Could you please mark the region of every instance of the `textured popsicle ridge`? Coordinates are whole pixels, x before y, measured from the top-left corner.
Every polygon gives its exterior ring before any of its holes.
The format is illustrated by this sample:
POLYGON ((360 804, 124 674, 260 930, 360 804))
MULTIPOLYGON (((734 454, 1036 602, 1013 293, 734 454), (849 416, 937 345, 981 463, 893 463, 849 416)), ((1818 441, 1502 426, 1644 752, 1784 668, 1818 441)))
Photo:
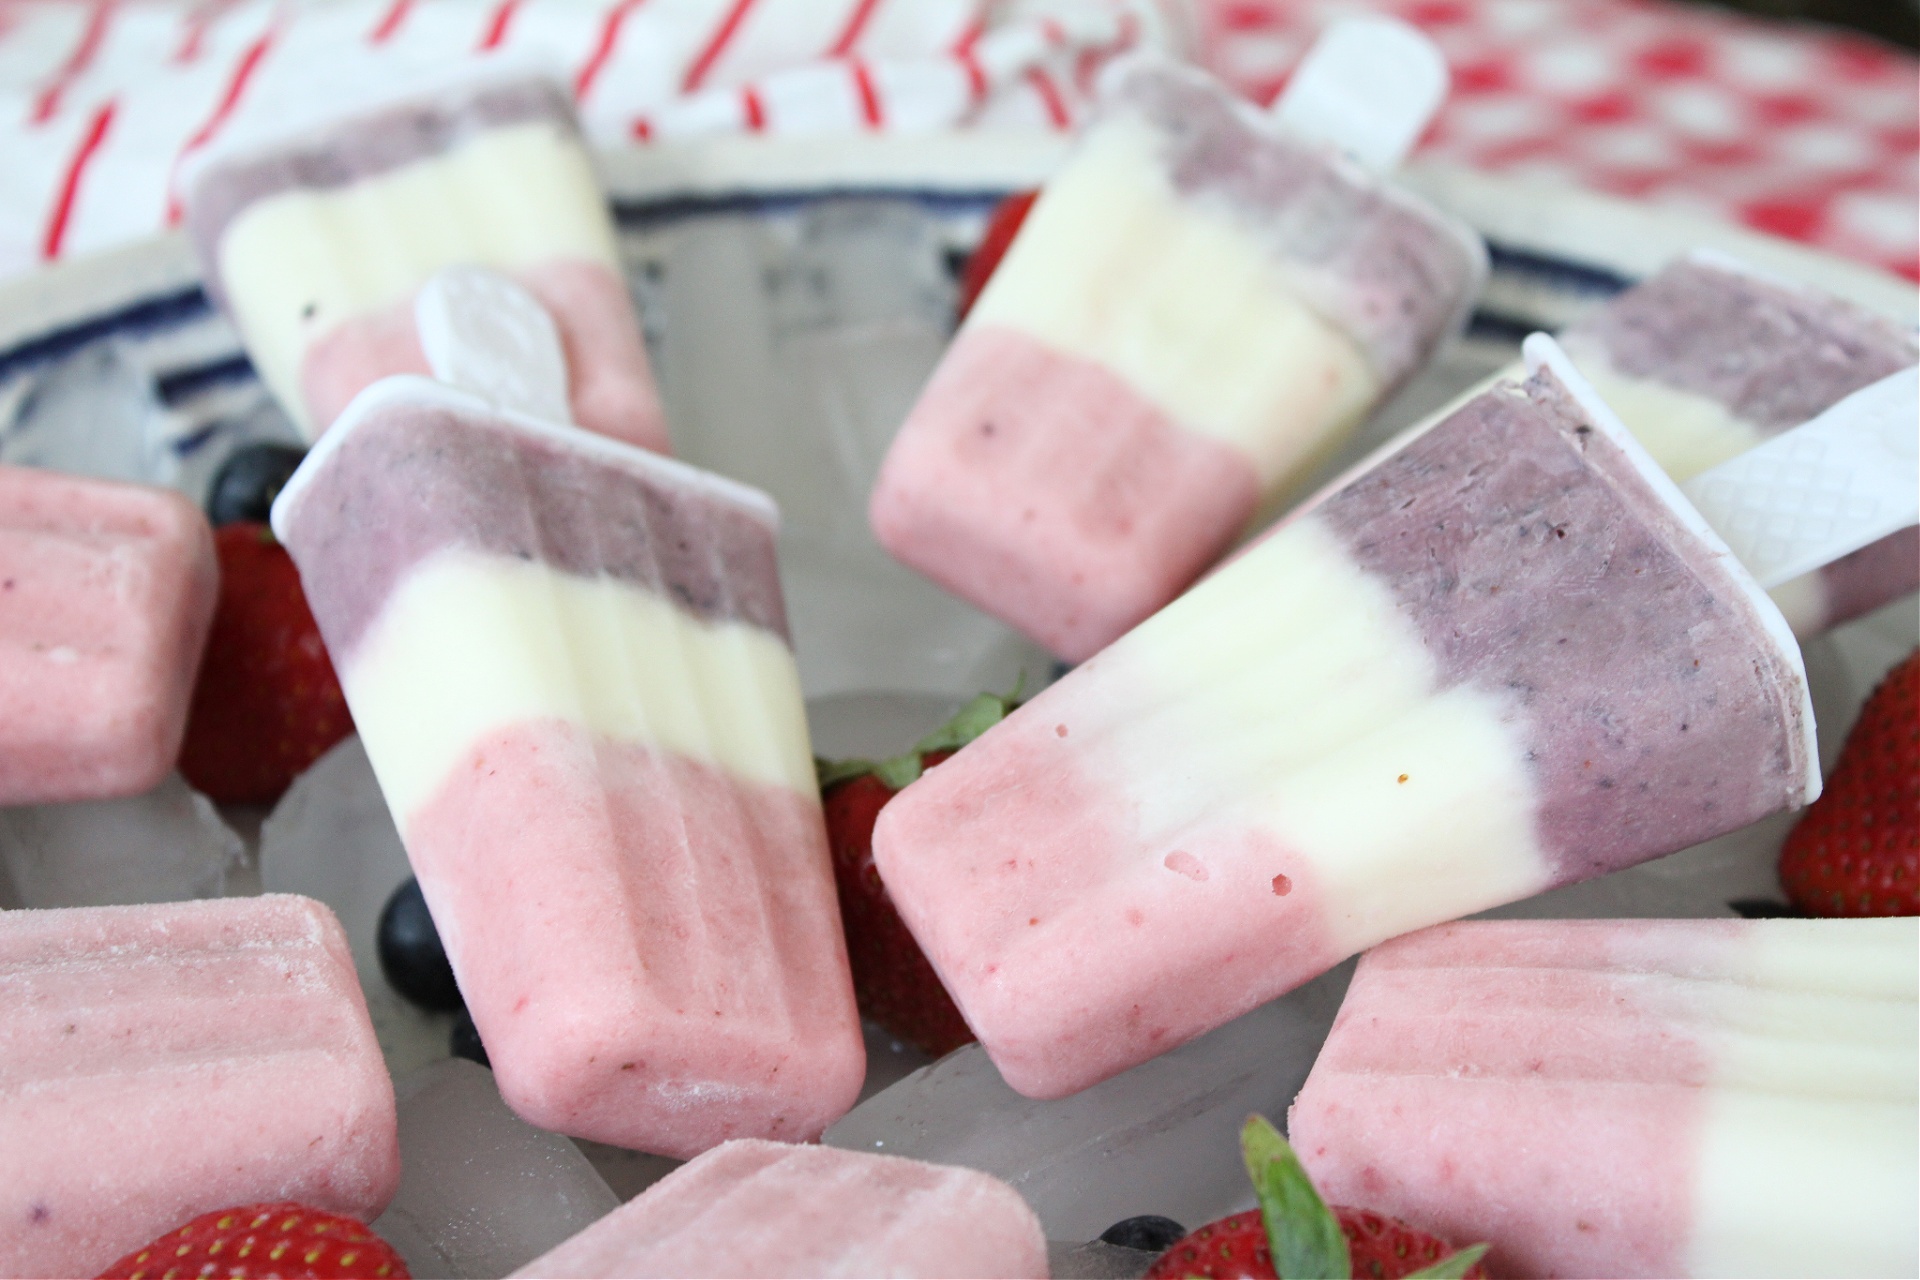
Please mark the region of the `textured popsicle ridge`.
POLYGON ((524 1276, 673 1276, 702 1274, 846 1277, 883 1275, 1020 1277, 1046 1274, 1046 1244, 1038 1221, 1016 1191, 984 1173, 893 1157, 757 1141, 734 1141, 712 1150, 516 1274, 524 1276))
POLYGON ((372 1219, 390 1198, 399 1176, 393 1095, 340 927, 325 908, 307 899, 271 894, 262 898, 0 914, 0 1270, 10 1275, 87 1275, 178 1223, 229 1204, 290 1199, 372 1219))
POLYGON ((1647 380, 1712 401, 1767 437, 1811 419, 1849 394, 1920 360, 1915 333, 1863 308, 1816 290, 1795 288, 1713 262, 1683 258, 1620 295, 1568 329, 1562 343, 1578 358, 1597 353, 1619 374, 1647 380))
POLYGON ((1574 1275, 1807 1274, 1812 1266, 1837 1274, 1904 1274, 1915 1262, 1915 966, 1920 954, 1914 921, 1611 921, 1487 922, 1443 926, 1385 943, 1364 957, 1333 1030, 1290 1116, 1290 1136, 1318 1186, 1332 1198, 1367 1204, 1453 1238, 1493 1241, 1492 1265, 1508 1274, 1574 1275))
POLYGON ((1545 373, 1517 389, 1509 385, 1477 398, 1318 506, 1314 517, 1336 531, 1356 561, 1392 588, 1401 615, 1416 625, 1444 684, 1469 683, 1508 701, 1524 728, 1528 764, 1537 781, 1539 843, 1555 862, 1555 882, 1583 879, 1676 850, 1804 802, 1808 770, 1803 719, 1804 684, 1792 663, 1769 643, 1748 594, 1716 556, 1694 539, 1621 451, 1545 373))
MULTIPOLYGON (((227 227, 248 206, 283 192, 338 188, 439 155, 485 131, 525 124, 546 124, 576 141, 580 132, 572 107, 560 87, 540 77, 481 82, 427 99, 395 103, 350 116, 280 145, 252 147, 210 162, 193 176, 184 221, 203 263, 217 264, 219 239, 227 227)), ((212 271, 207 284, 224 304, 223 285, 212 271)))
POLYGON ((207 521, 185 497, 166 491, 0 465, 0 804, 44 803, 140 793, 156 785, 174 763, 217 589, 217 568, 207 521))
POLYGON ((326 602, 316 613, 336 662, 351 663, 355 650, 396 586, 425 558, 456 551, 544 565, 561 574, 612 579, 659 598, 703 621, 743 623, 786 641, 787 629, 767 506, 738 500, 725 486, 688 482, 693 473, 633 451, 583 449, 584 436, 526 430, 431 395, 389 400, 369 412, 379 418, 377 430, 352 432, 333 447, 276 524, 299 560, 309 596, 326 602))
POLYGON ((1442 338, 1462 319, 1486 272, 1484 248, 1473 231, 1402 190, 1329 153, 1293 140, 1201 73, 1164 64, 1141 63, 1110 94, 1113 114, 1138 113, 1163 137, 1164 163, 1177 192, 1228 209, 1251 234, 1295 268, 1308 299, 1371 353, 1380 380, 1391 390, 1424 365, 1442 338))

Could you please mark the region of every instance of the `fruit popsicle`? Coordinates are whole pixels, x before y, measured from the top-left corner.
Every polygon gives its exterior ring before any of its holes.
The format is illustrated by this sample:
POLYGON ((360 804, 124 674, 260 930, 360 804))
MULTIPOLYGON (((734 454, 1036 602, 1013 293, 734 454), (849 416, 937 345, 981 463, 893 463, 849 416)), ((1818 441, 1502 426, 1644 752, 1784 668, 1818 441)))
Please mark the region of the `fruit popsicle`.
POLYGON ((288 895, 132 906, 0 912, 0 1275, 87 1276, 189 1218, 235 1204, 293 1200, 371 1220, 387 1204, 400 1175, 394 1094, 337 919, 317 901, 288 895))
POLYGON ((1558 354, 1523 384, 1502 383, 1349 478, 893 799, 875 826, 874 860, 901 914, 1012 1088, 1036 1098, 1067 1094, 1196 1037, 1385 938, 1650 859, 1808 802, 1820 789, 1811 709, 1797 645, 1771 600, 1558 354))
POLYGON ((1920 1265, 1919 1014, 1920 924, 1909 918, 1868 920, 1465 921, 1392 940, 1363 957, 1333 1030, 1290 1114, 1290 1139, 1318 1188, 1330 1199, 1354 1198, 1423 1228, 1491 1242, 1494 1274, 1582 1276, 1912 1275, 1920 1265))
POLYGON ((1103 116, 1044 190, 890 449, 871 500, 874 533, 894 557, 1074 662, 1089 656, 1174 597, 1225 553, 1263 504, 1284 498, 1379 403, 1425 363, 1468 306, 1484 275, 1484 250, 1475 233, 1319 142, 1285 130, 1192 69, 1141 61, 1116 76, 1103 95, 1103 116))
POLYGON ((437 271, 462 264, 507 272, 538 299, 558 328, 572 374, 568 394, 574 421, 591 430, 665 453, 669 448, 665 423, 604 200, 566 93, 541 78, 481 79, 353 115, 273 144, 239 145, 199 166, 189 184, 185 217, 211 291, 233 318, 261 375, 309 438, 318 437, 361 389, 387 374, 429 372, 414 309, 415 292, 437 271))
MULTIPOLYGON (((1561 344, 1605 399, 1675 481, 1685 480, 1815 416, 1851 393, 1920 360, 1915 333, 1865 309, 1813 289, 1772 280, 1720 255, 1698 253, 1670 265, 1562 332, 1561 344)), ((1920 526, 1898 532, 1771 592, 1798 635, 1813 636, 1920 588, 1920 526)))
POLYGON ((170 491, 0 465, 0 805, 36 804, 135 795, 155 787, 174 765, 217 593, 218 572, 208 522, 187 499, 170 491))
POLYGON ((395 378, 370 387, 315 448, 274 506, 274 526, 293 556, 357 725, 506 1100, 529 1123, 579 1137, 688 1157, 732 1136, 811 1139, 854 1102, 865 1065, 775 554, 775 509, 759 492, 615 441, 504 412, 467 393, 420 379, 395 378))
POLYGON ((515 1273, 519 1276, 626 1277, 725 1276, 746 1277, 852 1277, 875 1276, 1033 1277, 1047 1275, 1047 1250, 1040 1223, 1018 1192, 1000 1180, 974 1170, 818 1146, 738 1139, 717 1147, 662 1180, 629 1203, 515 1273))

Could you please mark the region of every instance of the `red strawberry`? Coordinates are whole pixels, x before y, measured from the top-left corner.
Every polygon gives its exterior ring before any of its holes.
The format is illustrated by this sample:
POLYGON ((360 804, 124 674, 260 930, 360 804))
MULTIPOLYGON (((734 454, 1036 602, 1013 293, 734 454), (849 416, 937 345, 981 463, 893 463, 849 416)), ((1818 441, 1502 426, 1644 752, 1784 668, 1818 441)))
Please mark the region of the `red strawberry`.
POLYGON ((958 315, 965 318, 1013 241, 1038 196, 1039 191, 1025 191, 1006 196, 995 208, 980 242, 966 263, 961 276, 958 315))
POLYGON ((1920 916, 1920 649, 1891 672, 1869 698, 1846 739, 1840 758, 1821 795, 1786 838, 1778 868, 1782 885, 1791 901, 1815 916, 1920 916))
POLYGON ((1177 1280, 1188 1277, 1276 1280, 1281 1275, 1370 1277, 1385 1280, 1401 1277, 1485 1277, 1483 1245, 1455 1253, 1448 1242, 1372 1211, 1324 1205, 1287 1143, 1267 1121, 1254 1115, 1242 1130, 1243 1152, 1262 1207, 1232 1215, 1190 1233, 1160 1255, 1146 1273, 1146 1280, 1177 1280), (1275 1250, 1281 1251, 1286 1270, 1275 1269, 1275 1250))
POLYGON ((353 730, 351 717, 289 555, 264 524, 242 522, 223 525, 214 533, 221 570, 220 596, 189 714, 179 769, 194 787, 221 803, 269 803, 282 794, 300 772, 353 730))
POLYGON ((1013 698, 982 694, 907 754, 878 764, 869 761, 819 762, 827 831, 858 1006, 863 1016, 936 1057, 976 1039, 896 910, 875 868, 871 846, 873 829, 880 811, 896 792, 1003 718, 1013 704, 1013 698))
POLYGON ((326 1280, 388 1277, 405 1280, 410 1274, 401 1256, 360 1221, 295 1203, 283 1202, 236 1207, 203 1215, 121 1259, 103 1272, 99 1280, 172 1280, 176 1277, 220 1276, 225 1280, 326 1280))

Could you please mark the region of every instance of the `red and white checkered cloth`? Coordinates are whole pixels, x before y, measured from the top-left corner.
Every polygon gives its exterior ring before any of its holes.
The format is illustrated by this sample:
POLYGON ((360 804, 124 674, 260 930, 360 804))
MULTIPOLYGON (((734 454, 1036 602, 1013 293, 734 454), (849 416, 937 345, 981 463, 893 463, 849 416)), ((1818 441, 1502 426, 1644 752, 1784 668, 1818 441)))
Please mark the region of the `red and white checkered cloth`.
POLYGON ((1920 61, 1861 37, 1751 20, 1664 0, 323 0, 0 0, 0 277, 149 234, 176 221, 179 163, 252 113, 269 112, 273 86, 291 68, 329 65, 356 83, 399 83, 425 62, 532 54, 572 79, 589 132, 602 142, 680 138, 720 132, 878 131, 983 126, 1071 129, 1085 110, 1093 75, 1113 54, 1140 42, 1182 47, 1182 31, 1195 27, 1202 61, 1255 99, 1269 100, 1311 40, 1333 18, 1360 10, 1393 12, 1428 30, 1450 59, 1456 85, 1421 153, 1490 171, 1530 175, 1716 214, 1920 277, 1920 61))
POLYGON ((462 61, 534 63, 570 79, 589 134, 602 144, 742 132, 912 131, 983 126, 1065 131, 1082 119, 1098 68, 1126 49, 1152 43, 1185 51, 1180 0, 323 0, 0 0, 0 276, 134 239, 178 222, 180 164, 224 134, 276 115, 276 104, 322 80, 344 94, 408 82, 411 76, 462 61))
POLYGON ((1871 39, 1806 25, 1760 21, 1670 0, 1203 0, 1202 57, 1214 71, 1260 102, 1272 98, 1317 32, 1336 17, 1358 12, 1392 13, 1421 27, 1443 48, 1454 74, 1453 94, 1417 154, 1497 173, 1527 175, 1703 212, 1816 245, 1920 280, 1920 60, 1871 39))

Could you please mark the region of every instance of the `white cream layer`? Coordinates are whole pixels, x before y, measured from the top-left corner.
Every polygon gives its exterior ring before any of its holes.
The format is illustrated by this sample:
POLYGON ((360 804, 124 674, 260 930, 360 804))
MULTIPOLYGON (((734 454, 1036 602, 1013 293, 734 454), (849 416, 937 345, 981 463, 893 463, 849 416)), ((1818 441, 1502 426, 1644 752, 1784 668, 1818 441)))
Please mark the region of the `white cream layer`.
POLYGON ((1250 456, 1264 489, 1286 483, 1363 417, 1380 392, 1380 382, 1358 345, 1304 304, 1283 266, 1224 215, 1179 198, 1164 175, 1153 131, 1137 121, 1114 120, 1089 133, 1068 165, 1052 179, 966 323, 1011 328, 1063 353, 1101 364, 1184 429, 1227 443, 1250 456))
POLYGON ((584 147, 548 121, 485 131, 445 153, 335 188, 294 190, 268 197, 245 208, 223 232, 218 251, 220 275, 254 364, 284 405, 303 413, 298 370, 308 343, 346 319, 401 303, 435 272, 454 264, 474 264, 510 271, 561 258, 618 266, 617 250, 601 190, 584 147))
POLYGON ((1723 981, 1696 1176, 1688 1275, 1913 1275, 1920 1263, 1920 922, 1910 918, 1864 921, 1756 921, 1724 972, 1695 975, 1723 981))
MULTIPOLYGON (((1084 750, 1080 768, 1134 802, 1140 849, 1153 854, 1139 875, 1165 875, 1155 858, 1195 830, 1256 830, 1301 859, 1333 940, 1350 953, 1406 931, 1530 895, 1547 886, 1551 866, 1534 841, 1534 799, 1516 718, 1494 698, 1462 686, 1440 691, 1437 672, 1416 631, 1399 614, 1387 588, 1350 559, 1335 536, 1309 515, 1269 535, 1092 661, 1099 678, 1079 680, 1082 707, 1060 706, 1084 750)), ((1208 841, 1212 849, 1237 850, 1272 874, 1271 855, 1239 841, 1208 841)))
POLYGON ((809 796, 816 788, 796 661, 783 640, 760 628, 737 622, 704 623, 637 585, 610 578, 583 579, 536 563, 453 550, 430 557, 407 572, 340 671, 344 691, 389 805, 402 827, 484 733, 527 720, 562 719, 609 738, 658 748, 719 767, 748 782, 784 786, 809 796))

